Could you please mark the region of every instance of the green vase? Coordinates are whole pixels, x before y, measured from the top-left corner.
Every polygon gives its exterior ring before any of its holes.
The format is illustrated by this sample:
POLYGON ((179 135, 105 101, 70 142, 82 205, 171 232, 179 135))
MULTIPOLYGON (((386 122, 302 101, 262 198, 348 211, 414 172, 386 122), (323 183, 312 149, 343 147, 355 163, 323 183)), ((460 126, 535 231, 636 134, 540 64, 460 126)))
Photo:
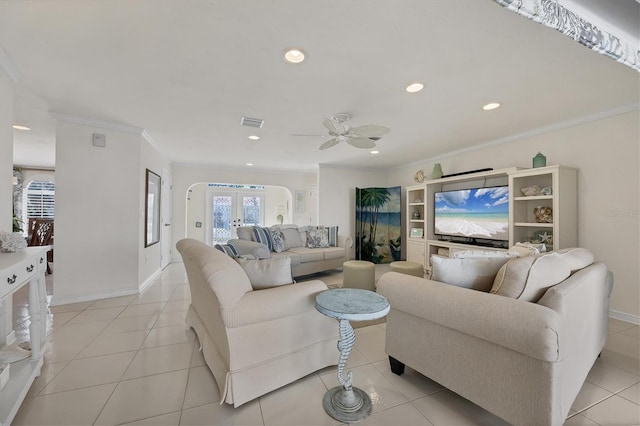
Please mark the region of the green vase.
POLYGON ((442 168, 440 163, 435 163, 433 169, 431 176, 431 179, 438 179, 442 177, 443 173, 442 168))
POLYGON ((539 151, 535 157, 533 157, 533 168, 544 167, 546 166, 546 157, 541 153, 539 151))

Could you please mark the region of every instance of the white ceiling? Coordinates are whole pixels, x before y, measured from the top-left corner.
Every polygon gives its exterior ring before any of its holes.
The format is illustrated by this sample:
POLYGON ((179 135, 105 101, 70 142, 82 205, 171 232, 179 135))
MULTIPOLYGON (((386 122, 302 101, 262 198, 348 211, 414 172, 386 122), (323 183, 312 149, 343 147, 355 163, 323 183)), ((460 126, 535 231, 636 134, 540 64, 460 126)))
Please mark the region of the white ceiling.
MULTIPOLYGON (((141 0, 70 1, 66 0, 0 0, 0 44, 22 76, 16 86, 15 121, 32 127, 30 132, 14 130, 14 163, 25 166, 54 167, 55 123, 50 111, 145 129, 163 153, 176 163, 243 167, 247 161, 261 169, 314 170, 318 163, 357 167, 386 168, 442 156, 446 153, 509 138, 551 126, 639 107, 640 73, 580 45, 556 31, 512 13, 490 0, 358 0, 354 1, 282 0, 205 1, 141 0), (391 126, 391 132, 378 142, 379 156, 342 143, 326 151, 317 151, 323 137, 298 137, 291 134, 324 134, 323 118, 339 112, 351 113, 353 126, 372 123, 391 126), (281 57, 284 48, 303 47, 309 59, 300 65, 286 64, 281 57), (239 126, 242 115, 266 120, 262 130, 239 126), (416 80, 427 85, 421 93, 407 94, 403 88, 416 80), (504 105, 496 111, 484 112, 480 106, 494 100, 504 105), (246 139, 253 132, 262 138, 256 142, 246 139)), ((640 6, 635 0, 600 1, 572 0, 609 20, 615 20, 636 38, 640 32, 640 6)))

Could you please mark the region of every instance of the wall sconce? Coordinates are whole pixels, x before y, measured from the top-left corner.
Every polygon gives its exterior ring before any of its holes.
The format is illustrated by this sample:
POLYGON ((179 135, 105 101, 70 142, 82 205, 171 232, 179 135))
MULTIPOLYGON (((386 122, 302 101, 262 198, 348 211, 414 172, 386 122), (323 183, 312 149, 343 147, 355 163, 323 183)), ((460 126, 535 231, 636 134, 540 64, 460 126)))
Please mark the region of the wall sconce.
POLYGON ((279 223, 281 225, 283 224, 285 213, 286 215, 286 210, 284 205, 279 205, 276 209, 276 216, 279 223))

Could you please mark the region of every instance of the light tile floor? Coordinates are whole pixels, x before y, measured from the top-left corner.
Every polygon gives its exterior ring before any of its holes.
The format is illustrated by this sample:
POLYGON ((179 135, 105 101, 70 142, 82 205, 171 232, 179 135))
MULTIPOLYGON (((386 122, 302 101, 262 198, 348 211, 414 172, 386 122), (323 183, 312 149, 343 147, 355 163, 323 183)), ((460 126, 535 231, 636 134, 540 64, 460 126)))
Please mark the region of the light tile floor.
MULTIPOLYGON (((140 295, 114 298, 51 308, 49 344, 41 376, 36 379, 14 421, 13 425, 107 425, 124 424, 157 425, 333 425, 340 424, 324 413, 321 400, 326 390, 337 385, 336 367, 324 369, 235 409, 218 403, 219 394, 213 378, 203 361, 195 334, 183 322, 189 303, 189 290, 182 264, 171 264, 156 281, 140 295)), ((505 425, 502 420, 408 368, 403 377, 390 373, 384 349, 385 325, 379 324, 356 329, 356 343, 346 368, 353 369, 355 385, 363 389, 372 397, 373 413, 361 424, 370 425, 505 425)), ((638 326, 611 319, 610 337, 602 356, 598 359, 572 408, 566 425, 640 425, 640 331, 638 326)), ((15 311, 17 337, 25 336, 24 298, 17 296, 15 311)), ((340 285, 343 276, 338 271, 314 276, 332 286, 340 285)), ((378 264, 376 276, 389 269, 378 264)))

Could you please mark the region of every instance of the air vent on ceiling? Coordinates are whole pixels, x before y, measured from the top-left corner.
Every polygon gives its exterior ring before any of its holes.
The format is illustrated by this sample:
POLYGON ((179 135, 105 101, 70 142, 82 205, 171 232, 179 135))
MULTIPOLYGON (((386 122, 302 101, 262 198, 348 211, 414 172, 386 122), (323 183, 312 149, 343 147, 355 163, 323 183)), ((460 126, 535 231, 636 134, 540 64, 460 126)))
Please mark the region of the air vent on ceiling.
POLYGON ((264 120, 255 118, 243 117, 245 116, 241 117, 241 125, 251 127, 260 128, 264 125, 264 120))

